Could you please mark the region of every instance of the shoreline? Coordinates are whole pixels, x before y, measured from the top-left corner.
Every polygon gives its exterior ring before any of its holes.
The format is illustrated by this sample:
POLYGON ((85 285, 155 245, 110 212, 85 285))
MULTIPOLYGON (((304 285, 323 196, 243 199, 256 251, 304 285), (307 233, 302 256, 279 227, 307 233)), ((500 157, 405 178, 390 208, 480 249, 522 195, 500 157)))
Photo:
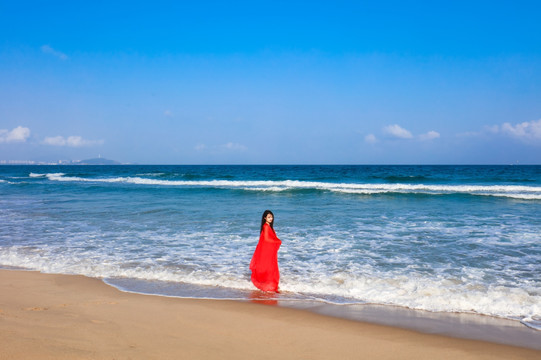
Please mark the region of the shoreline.
POLYGON ((334 303, 321 300, 313 300, 285 292, 279 294, 265 293, 255 290, 251 291, 200 285, 126 279, 102 279, 106 284, 125 292, 137 294, 161 296, 185 299, 203 299, 221 301, 226 300, 243 302, 248 301, 270 305, 298 309, 328 316, 362 322, 401 328, 431 334, 438 334, 457 338, 479 340, 534 349, 541 350, 541 331, 529 327, 518 320, 509 319, 474 313, 460 313, 434 312, 392 305, 352 303, 334 303))
POLYGON ((521 321, 470 313, 451 313, 433 312, 411 309, 389 305, 377 305, 373 304, 336 306, 324 304, 303 305, 295 304, 286 306, 311 311, 323 315, 363 322, 415 331, 427 334, 435 334, 462 339, 482 341, 531 349, 541 350, 541 331, 530 328, 520 322, 521 321))
POLYGON ((0 337, 4 345, 0 349, 0 359, 107 359, 111 358, 154 359, 172 358, 245 359, 279 357, 289 359, 302 358, 321 359, 336 358, 423 359, 442 358, 481 359, 539 359, 541 351, 519 347, 426 333, 390 326, 350 320, 315 313, 310 309, 297 309, 281 306, 265 306, 248 302, 221 300, 183 299, 123 292, 97 279, 76 275, 43 274, 36 271, 0 270, 0 337))

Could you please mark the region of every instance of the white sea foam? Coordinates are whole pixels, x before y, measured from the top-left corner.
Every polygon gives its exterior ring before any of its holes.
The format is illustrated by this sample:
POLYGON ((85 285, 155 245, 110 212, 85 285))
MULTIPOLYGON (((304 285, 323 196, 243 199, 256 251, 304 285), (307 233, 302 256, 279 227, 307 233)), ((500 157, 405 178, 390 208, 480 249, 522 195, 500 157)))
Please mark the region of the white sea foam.
POLYGON ((165 175, 165 173, 161 173, 160 172, 156 173, 144 173, 134 174, 137 176, 151 176, 158 177, 164 175, 165 175))
MULTIPOLYGON (((335 273, 323 274, 319 271, 310 275, 298 275, 283 273, 280 286, 282 291, 303 294, 308 299, 337 303, 336 298, 341 298, 338 303, 363 303, 386 304, 430 311, 449 312, 469 312, 521 320, 527 325, 535 328, 541 318, 541 293, 535 289, 524 289, 507 286, 487 285, 469 282, 463 279, 439 277, 429 277, 421 275, 407 276, 396 273, 382 273, 374 270, 366 274, 335 273)), ((219 286, 242 290, 249 290, 253 289, 248 277, 233 270, 218 272, 201 269, 190 270, 151 263, 127 266, 121 259, 114 256, 106 259, 89 256, 85 257, 55 253, 54 260, 49 258, 49 249, 30 249, 22 247, 0 248, 0 264, 27 268, 49 273, 59 273, 78 274, 101 278, 125 278, 145 280, 156 280, 210 286, 219 286)))
POLYGON ((504 286, 487 286, 479 284, 475 285, 452 278, 429 278, 425 276, 412 276, 381 274, 376 273, 361 275, 342 274, 320 277, 306 281, 299 279, 293 281, 284 275, 281 286, 282 290, 312 294, 325 297, 332 295, 362 301, 367 303, 396 305, 416 309, 432 311, 457 312, 471 312, 508 318, 525 318, 541 314, 541 295, 534 295, 522 289, 504 286))
POLYGON ((29 176, 29 177, 34 178, 46 177, 48 175, 56 175, 60 176, 64 175, 63 173, 49 174, 30 173, 29 176))
MULTIPOLYGON (((79 182, 120 183, 155 186, 197 187, 228 188, 255 191, 281 192, 291 190, 315 190, 367 195, 389 193, 442 195, 443 194, 463 194, 485 196, 504 197, 527 200, 541 200, 541 186, 500 185, 444 185, 404 184, 339 183, 305 181, 293 180, 273 181, 269 180, 253 181, 211 180, 200 181, 164 180, 135 177, 93 178, 71 177, 61 173, 45 174, 50 181, 79 182)), ((44 174, 30 174, 31 177, 42 177, 44 174)))
POLYGON ((530 316, 522 319, 521 322, 525 325, 536 330, 540 330, 541 332, 541 316, 530 316))

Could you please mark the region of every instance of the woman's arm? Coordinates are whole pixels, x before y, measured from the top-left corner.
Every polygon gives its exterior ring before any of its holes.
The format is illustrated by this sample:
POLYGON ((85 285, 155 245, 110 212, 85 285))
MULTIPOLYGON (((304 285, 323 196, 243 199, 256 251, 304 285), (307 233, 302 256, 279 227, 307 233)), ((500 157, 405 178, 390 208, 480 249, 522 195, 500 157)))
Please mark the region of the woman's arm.
POLYGON ((281 245, 281 240, 277 237, 273 229, 267 224, 265 224, 263 228, 263 237, 264 241, 276 243, 280 243, 281 245))

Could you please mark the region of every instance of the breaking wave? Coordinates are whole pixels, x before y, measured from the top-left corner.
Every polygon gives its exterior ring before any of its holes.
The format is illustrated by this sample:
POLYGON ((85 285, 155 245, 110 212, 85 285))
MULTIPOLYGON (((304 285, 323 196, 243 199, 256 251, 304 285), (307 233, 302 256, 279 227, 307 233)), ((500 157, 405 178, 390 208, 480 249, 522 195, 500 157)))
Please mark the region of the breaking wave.
POLYGON ((198 188, 239 189, 249 191, 279 192, 297 190, 306 190, 327 191, 340 193, 366 195, 395 193, 402 194, 420 194, 437 195, 460 194, 479 196, 503 197, 526 200, 541 200, 541 186, 501 185, 487 185, 415 184, 397 183, 393 184, 371 183, 339 183, 293 180, 244 180, 240 181, 230 180, 168 180, 137 177, 88 178, 73 176, 67 176, 62 173, 39 174, 31 173, 30 178, 46 178, 51 181, 105 183, 117 183, 141 185, 198 188))

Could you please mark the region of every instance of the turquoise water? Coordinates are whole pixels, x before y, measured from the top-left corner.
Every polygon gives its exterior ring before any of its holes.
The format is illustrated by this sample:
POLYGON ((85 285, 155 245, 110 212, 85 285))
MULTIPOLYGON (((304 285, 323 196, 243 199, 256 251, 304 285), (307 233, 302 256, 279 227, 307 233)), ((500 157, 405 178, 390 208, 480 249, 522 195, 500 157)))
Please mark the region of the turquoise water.
POLYGON ((101 278, 124 290, 179 296, 221 298, 249 298, 253 292, 248 265, 258 239, 260 216, 266 208, 275 213, 275 229, 283 244, 279 253, 281 299, 292 301, 306 299, 342 304, 357 303, 388 304, 432 311, 469 312, 515 319, 535 328, 541 324, 541 166, 0 166, 0 265, 20 267, 54 273, 80 274, 101 278))

